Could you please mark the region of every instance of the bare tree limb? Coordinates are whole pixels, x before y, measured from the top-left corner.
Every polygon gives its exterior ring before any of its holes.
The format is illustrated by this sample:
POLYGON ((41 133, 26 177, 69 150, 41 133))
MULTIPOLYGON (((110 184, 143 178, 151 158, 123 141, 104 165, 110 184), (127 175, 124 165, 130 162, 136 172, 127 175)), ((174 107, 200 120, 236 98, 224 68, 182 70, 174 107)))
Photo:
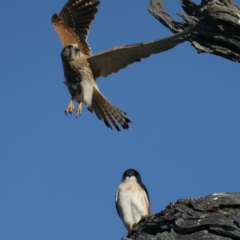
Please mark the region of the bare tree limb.
POLYGON ((164 10, 163 0, 151 0, 148 8, 151 14, 161 22, 165 26, 175 33, 185 29, 190 25, 198 24, 193 29, 192 33, 187 38, 196 49, 198 53, 206 52, 220 56, 230 60, 240 62, 240 8, 231 0, 202 0, 201 4, 196 4, 189 0, 181 0, 182 6, 186 14, 179 13, 177 14, 183 18, 184 22, 177 22, 164 10))

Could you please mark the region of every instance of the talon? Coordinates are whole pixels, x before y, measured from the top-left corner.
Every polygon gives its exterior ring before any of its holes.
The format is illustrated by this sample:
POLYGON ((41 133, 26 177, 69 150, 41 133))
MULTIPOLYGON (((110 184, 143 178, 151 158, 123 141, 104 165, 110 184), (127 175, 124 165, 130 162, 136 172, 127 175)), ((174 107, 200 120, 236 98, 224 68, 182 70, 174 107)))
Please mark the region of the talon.
POLYGON ((82 102, 80 102, 76 111, 76 119, 79 114, 81 115, 82 109, 82 102))
POLYGON ((73 111, 75 107, 72 100, 71 100, 68 106, 65 111, 66 116, 68 113, 72 114, 72 110, 73 111))

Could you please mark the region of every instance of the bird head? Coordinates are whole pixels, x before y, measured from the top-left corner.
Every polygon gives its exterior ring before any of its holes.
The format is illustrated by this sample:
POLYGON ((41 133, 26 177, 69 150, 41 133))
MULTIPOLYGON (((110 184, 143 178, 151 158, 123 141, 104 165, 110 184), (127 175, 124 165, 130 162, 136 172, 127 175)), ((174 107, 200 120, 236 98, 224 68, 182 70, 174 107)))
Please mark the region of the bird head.
POLYGON ((134 169, 129 169, 127 170, 123 173, 122 182, 132 180, 136 180, 141 182, 141 177, 139 173, 134 169))
POLYGON ((81 54, 78 44, 70 44, 66 46, 62 49, 61 56, 62 60, 68 61, 71 60, 75 60, 76 58, 80 58, 81 56, 81 54))

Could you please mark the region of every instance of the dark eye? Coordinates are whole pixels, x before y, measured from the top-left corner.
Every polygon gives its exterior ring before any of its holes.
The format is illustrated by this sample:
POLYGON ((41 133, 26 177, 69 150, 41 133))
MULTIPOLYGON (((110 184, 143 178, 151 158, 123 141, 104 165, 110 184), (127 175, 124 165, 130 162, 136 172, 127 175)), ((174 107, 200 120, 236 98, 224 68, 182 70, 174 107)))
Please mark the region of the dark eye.
POLYGON ((68 45, 67 47, 68 49, 72 49, 72 45, 68 45))

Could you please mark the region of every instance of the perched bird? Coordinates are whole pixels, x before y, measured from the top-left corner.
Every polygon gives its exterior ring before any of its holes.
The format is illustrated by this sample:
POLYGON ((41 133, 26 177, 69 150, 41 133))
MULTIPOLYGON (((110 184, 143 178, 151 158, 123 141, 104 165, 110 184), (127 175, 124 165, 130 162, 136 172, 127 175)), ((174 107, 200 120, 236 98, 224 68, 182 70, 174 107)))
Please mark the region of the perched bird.
POLYGON ((142 182, 140 175, 135 169, 129 169, 124 172, 121 183, 118 187, 116 193, 115 203, 118 214, 122 220, 125 227, 128 231, 132 230, 134 224, 139 222, 141 218, 149 214, 150 214, 150 201, 147 189, 142 182))
POLYGON ((138 62, 143 58, 149 57, 150 55, 165 51, 184 41, 181 37, 186 34, 188 30, 186 30, 173 36, 163 39, 154 41, 117 47, 108 50, 95 55, 91 55, 91 49, 87 42, 87 38, 91 22, 93 21, 98 6, 100 2, 97 0, 69 0, 59 14, 52 15, 52 23, 64 47, 61 54, 65 79, 65 83, 71 95, 71 101, 64 113, 72 113, 74 108, 73 99, 79 103, 76 113, 76 117, 81 114, 83 102, 89 111, 94 111, 99 119, 104 121, 107 127, 112 129, 112 125, 120 132, 119 123, 123 129, 128 129, 131 121, 126 117, 127 113, 118 108, 105 98, 97 86, 96 79, 101 76, 106 77, 110 74, 116 72, 134 62, 138 62))

